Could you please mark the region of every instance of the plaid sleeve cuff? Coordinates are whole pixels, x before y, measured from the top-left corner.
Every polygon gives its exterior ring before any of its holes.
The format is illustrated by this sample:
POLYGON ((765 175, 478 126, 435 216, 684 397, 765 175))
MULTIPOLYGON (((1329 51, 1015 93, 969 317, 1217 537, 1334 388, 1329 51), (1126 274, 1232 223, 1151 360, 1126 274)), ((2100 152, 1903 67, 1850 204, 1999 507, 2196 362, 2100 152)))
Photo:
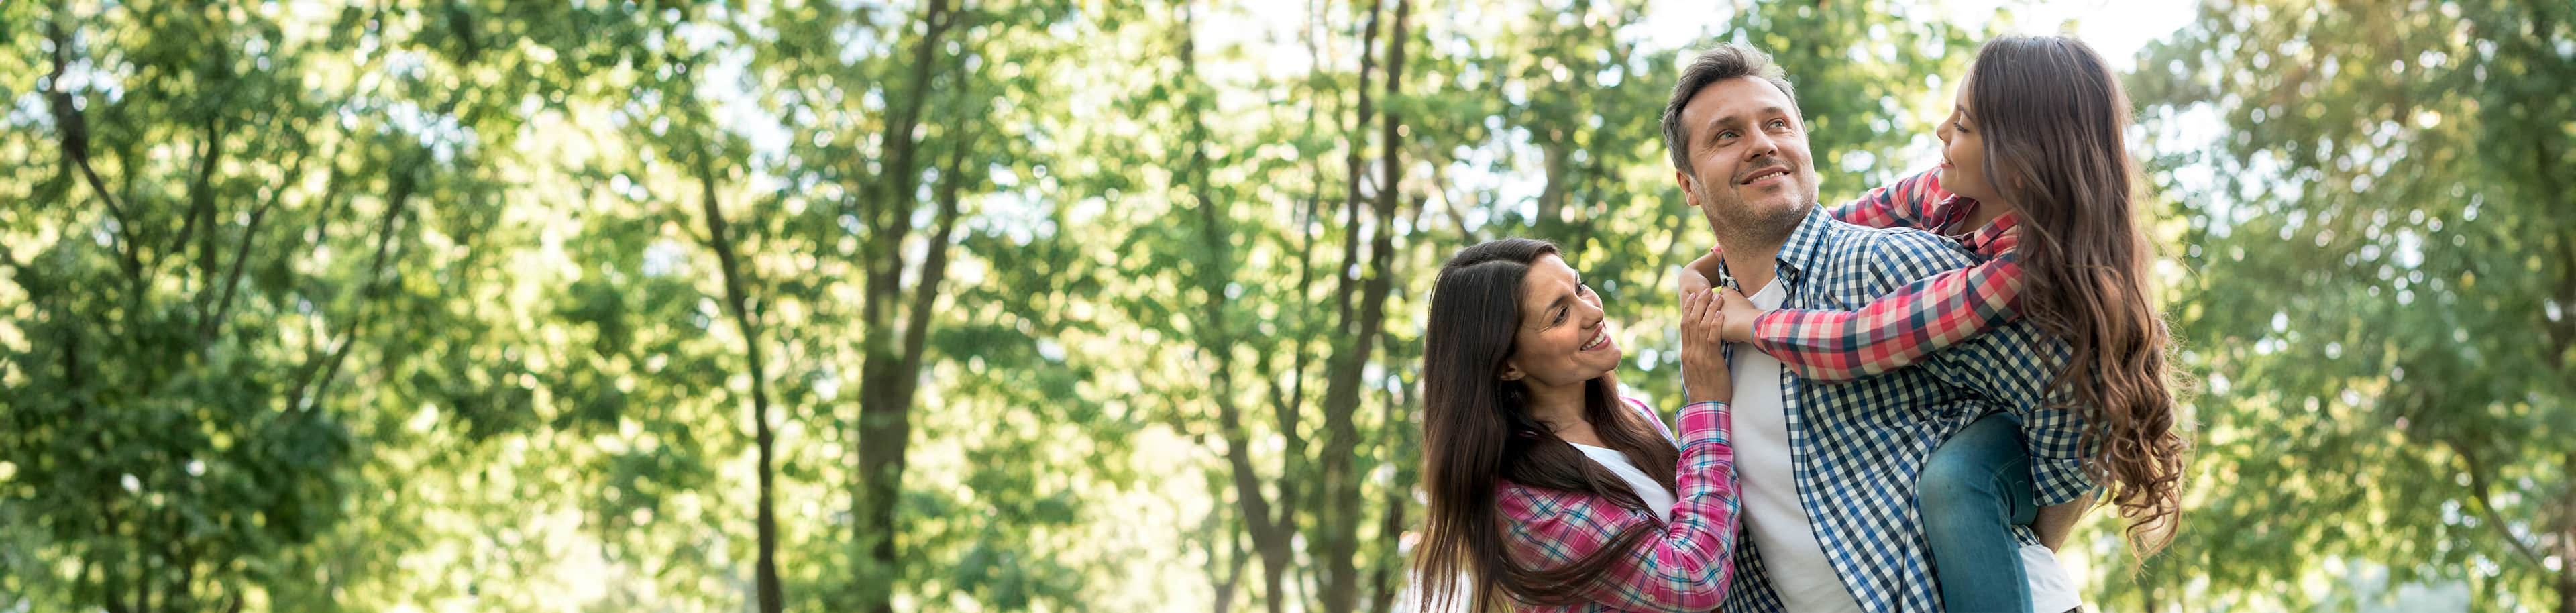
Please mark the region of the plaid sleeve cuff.
POLYGON ((2092 479, 2084 472, 2082 459, 2058 459, 2031 457, 2032 475, 2034 482, 2034 496, 2039 506, 2049 506, 2078 500, 2095 489, 2092 479))
POLYGON ((1682 410, 1678 420, 1682 446, 1686 449, 1703 443, 1730 444, 1731 412, 1727 403, 1715 401, 1704 401, 1687 405, 1682 410))

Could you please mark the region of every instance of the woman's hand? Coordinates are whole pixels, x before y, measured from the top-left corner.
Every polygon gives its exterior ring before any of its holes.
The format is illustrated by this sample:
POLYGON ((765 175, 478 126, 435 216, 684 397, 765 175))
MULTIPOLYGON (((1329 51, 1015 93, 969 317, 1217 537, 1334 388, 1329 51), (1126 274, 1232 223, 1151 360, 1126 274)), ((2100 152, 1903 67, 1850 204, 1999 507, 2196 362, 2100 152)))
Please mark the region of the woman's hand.
POLYGON ((1766 311, 1756 307, 1747 297, 1731 290, 1721 290, 1716 293, 1724 323, 1721 330, 1721 335, 1724 340, 1730 342, 1749 343, 1753 342, 1754 325, 1759 315, 1766 311))
POLYGON ((1681 358, 1687 402, 1694 403, 1709 401, 1732 402, 1731 374, 1724 358, 1724 339, 1720 336, 1727 316, 1720 307, 1716 292, 1703 291, 1684 295, 1681 327, 1682 345, 1681 358))

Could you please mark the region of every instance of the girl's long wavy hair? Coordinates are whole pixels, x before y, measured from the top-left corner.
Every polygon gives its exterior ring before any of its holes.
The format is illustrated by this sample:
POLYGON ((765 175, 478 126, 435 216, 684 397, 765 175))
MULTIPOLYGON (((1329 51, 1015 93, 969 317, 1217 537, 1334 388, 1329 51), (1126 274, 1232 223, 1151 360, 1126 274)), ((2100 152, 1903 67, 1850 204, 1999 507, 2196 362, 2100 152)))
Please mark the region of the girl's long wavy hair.
MULTIPOLYGON (((1521 325, 1522 282, 1534 261, 1559 249, 1542 240, 1506 238, 1465 248, 1444 265, 1434 286, 1424 341, 1423 396, 1424 486, 1428 494, 1427 529, 1415 555, 1423 610, 1452 610, 1460 598, 1473 611, 1502 610, 1515 604, 1572 604, 1643 539, 1654 536, 1660 527, 1644 522, 1618 534, 1593 554, 1553 568, 1529 568, 1512 560, 1495 494, 1505 480, 1522 486, 1597 495, 1629 509, 1648 508, 1625 481, 1586 457, 1528 414, 1525 383, 1500 379, 1521 325)), ((1585 383, 1585 417, 1600 439, 1669 490, 1675 487, 1677 450, 1638 412, 1621 404, 1614 375, 1606 373, 1585 383)))
POLYGON ((1998 38, 1983 45, 1965 85, 1971 93, 1970 115, 1983 134, 1985 176, 2003 198, 2018 207, 2026 288, 2020 299, 2022 316, 2069 346, 2070 356, 2053 385, 2055 401, 2086 411, 2084 433, 2090 473, 2108 488, 2127 524, 2124 533, 2137 560, 2153 554, 2170 542, 2180 518, 2180 487, 2187 443, 2177 431, 2177 396, 2168 358, 2171 345, 2167 326, 2154 304, 2149 279, 2152 252, 2136 218, 2140 201, 2136 168, 2126 151, 2124 131, 2130 123, 2129 103, 2114 73, 2094 50, 2071 37, 2015 35, 1998 38))

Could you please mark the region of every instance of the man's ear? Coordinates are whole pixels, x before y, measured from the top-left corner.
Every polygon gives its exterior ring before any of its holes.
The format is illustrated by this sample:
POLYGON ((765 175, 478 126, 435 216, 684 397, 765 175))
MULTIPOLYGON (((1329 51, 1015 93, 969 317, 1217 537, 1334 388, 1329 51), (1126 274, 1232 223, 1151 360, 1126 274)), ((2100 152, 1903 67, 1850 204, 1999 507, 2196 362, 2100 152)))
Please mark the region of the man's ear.
POLYGON ((1694 208, 1699 208, 1700 204, 1698 200, 1695 185, 1695 179, 1687 172, 1676 170, 1674 174, 1676 182, 1682 189, 1687 203, 1694 208))

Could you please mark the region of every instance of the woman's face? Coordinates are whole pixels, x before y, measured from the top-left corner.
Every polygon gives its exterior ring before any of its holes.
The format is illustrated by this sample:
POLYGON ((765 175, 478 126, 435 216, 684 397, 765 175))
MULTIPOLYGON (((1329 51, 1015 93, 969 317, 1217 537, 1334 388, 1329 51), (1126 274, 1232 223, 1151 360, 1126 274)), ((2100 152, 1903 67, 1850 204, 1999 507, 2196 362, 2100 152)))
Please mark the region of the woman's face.
POLYGON ((1956 95, 1953 113, 1936 129, 1936 134, 1943 143, 1943 161, 1939 169, 1939 183, 1947 191, 1985 203, 2002 204, 1984 173, 1986 152, 1979 132, 1983 129, 1971 120, 1969 89, 1963 81, 1956 95))
POLYGON ((1532 262, 1523 282, 1520 302, 1522 325, 1516 334, 1514 354, 1506 360, 1503 380, 1527 380, 1533 385, 1552 387, 1579 384, 1613 371, 1623 355, 1611 335, 1612 330, 1604 317, 1601 300, 1559 256, 1549 253, 1532 262))

